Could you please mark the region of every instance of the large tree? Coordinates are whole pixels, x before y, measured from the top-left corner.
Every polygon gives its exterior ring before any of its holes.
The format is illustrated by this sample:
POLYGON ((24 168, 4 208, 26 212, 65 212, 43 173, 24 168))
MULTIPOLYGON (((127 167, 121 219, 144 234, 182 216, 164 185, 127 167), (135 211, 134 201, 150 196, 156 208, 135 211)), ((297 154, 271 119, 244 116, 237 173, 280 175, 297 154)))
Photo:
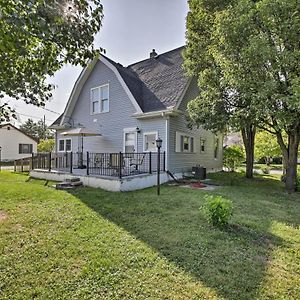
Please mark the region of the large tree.
MULTIPOLYGON (((4 0, 0 0, 0 99, 6 95, 38 106, 43 105, 51 96, 52 85, 46 83, 47 76, 51 76, 66 63, 84 65, 100 51, 93 47, 94 36, 100 29, 103 15, 100 0, 4 0)), ((10 117, 8 105, 2 101, 0 105, 0 117, 2 121, 10 117)))
MULTIPOLYGON (((300 45, 299 41, 300 27, 300 6, 298 0, 262 0, 204 1, 195 1, 191 0, 190 4, 193 11, 197 5, 206 11, 210 10, 212 17, 210 47, 210 53, 216 66, 221 70, 218 78, 227 88, 231 88, 242 99, 247 99, 251 103, 245 111, 246 115, 253 114, 257 120, 260 127, 276 135, 277 139, 282 151, 286 168, 286 188, 288 192, 296 191, 297 173, 297 155, 300 137, 300 45), (287 143, 283 138, 285 133, 287 137, 287 143)), ((200 28, 196 26, 188 29, 188 49, 193 47, 193 41, 189 39, 189 34, 200 28)), ((202 18, 198 15, 194 17, 197 21, 202 18)))
POLYGON ((241 131, 241 133, 245 147, 246 159, 246 178, 253 178, 254 148, 254 144, 256 129, 257 117, 252 105, 253 101, 251 97, 244 93, 244 87, 234 83, 228 72, 220 62, 220 52, 218 48, 220 42, 216 36, 217 32, 216 23, 218 14, 230 7, 230 1, 189 1, 190 10, 187 20, 187 46, 184 54, 185 58, 185 67, 189 74, 198 77, 198 84, 200 88, 200 96, 190 103, 188 107, 191 123, 204 126, 208 130, 221 131, 228 127, 241 131))
POLYGON ((28 119, 25 123, 20 126, 20 128, 22 131, 35 138, 38 140, 52 139, 54 137, 54 133, 48 127, 44 122, 43 120, 39 120, 38 122, 34 122, 32 119, 28 119))

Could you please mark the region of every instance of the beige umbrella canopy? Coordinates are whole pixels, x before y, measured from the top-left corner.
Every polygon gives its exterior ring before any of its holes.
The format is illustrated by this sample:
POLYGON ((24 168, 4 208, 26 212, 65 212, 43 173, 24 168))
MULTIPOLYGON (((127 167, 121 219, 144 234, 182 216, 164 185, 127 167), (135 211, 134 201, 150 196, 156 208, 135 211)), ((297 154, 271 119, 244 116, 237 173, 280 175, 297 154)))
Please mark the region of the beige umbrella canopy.
POLYGON ((61 133, 61 135, 68 136, 77 136, 82 138, 81 146, 81 150, 83 154, 83 137, 92 136, 101 136, 101 134, 93 132, 83 127, 79 128, 71 129, 67 131, 61 133))

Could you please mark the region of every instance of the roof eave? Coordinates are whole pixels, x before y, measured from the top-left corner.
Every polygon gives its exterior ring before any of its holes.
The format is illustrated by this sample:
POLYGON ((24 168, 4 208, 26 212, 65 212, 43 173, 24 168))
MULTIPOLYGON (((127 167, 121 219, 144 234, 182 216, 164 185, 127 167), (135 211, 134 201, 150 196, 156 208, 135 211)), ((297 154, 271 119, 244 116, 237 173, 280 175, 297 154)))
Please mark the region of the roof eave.
POLYGON ((161 117, 172 116, 176 116, 182 113, 181 112, 181 111, 172 107, 164 110, 154 111, 143 113, 137 113, 133 114, 133 117, 137 119, 143 119, 161 117))
POLYGON ((47 128, 50 128, 48 129, 57 130, 66 129, 70 127, 70 126, 63 125, 57 124, 59 125, 53 124, 47 128))

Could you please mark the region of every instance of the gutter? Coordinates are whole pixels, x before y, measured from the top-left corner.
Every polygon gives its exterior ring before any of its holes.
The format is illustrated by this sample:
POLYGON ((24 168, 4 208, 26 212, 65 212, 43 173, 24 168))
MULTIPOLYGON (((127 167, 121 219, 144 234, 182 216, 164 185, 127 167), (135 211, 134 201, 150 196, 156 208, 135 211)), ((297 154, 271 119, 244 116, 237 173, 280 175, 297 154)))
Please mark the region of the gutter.
POLYGON ((148 112, 144 113, 136 113, 132 115, 134 118, 139 119, 143 119, 159 117, 172 116, 177 116, 182 113, 181 111, 172 107, 165 110, 155 111, 148 112))

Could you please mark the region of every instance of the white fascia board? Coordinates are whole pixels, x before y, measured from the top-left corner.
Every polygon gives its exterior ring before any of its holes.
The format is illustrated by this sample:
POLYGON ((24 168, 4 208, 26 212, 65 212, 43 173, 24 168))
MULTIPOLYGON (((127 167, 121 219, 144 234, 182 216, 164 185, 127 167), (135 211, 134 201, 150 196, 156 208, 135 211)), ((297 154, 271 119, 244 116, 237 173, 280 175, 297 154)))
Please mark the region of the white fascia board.
POLYGON ((137 119, 153 118, 158 117, 164 117, 172 115, 178 115, 182 112, 180 110, 174 109, 166 109, 168 110, 155 111, 139 114, 134 114, 133 117, 137 119))
POLYGON ((133 105, 137 112, 138 113, 143 113, 143 112, 140 107, 136 100, 132 94, 128 87, 119 73, 115 66, 112 65, 108 60, 103 57, 101 57, 101 62, 102 62, 109 68, 114 72, 118 79, 125 91, 133 105))
POLYGON ((95 59, 91 61, 90 60, 87 66, 83 69, 80 75, 76 81, 66 106, 60 125, 64 124, 66 117, 70 117, 70 113, 74 108, 82 88, 88 77, 92 71, 98 60, 99 59, 95 59))
POLYGON ((193 77, 190 77, 184 89, 177 102, 175 106, 176 109, 179 109, 180 104, 181 104, 184 97, 191 83, 193 77))
POLYGON ((100 59, 95 59, 89 62, 88 64, 83 70, 77 80, 73 88, 64 112, 63 115, 60 125, 64 124, 66 117, 70 116, 70 112, 72 112, 74 108, 82 88, 97 62, 98 62, 98 60, 102 62, 109 68, 114 72, 129 98, 138 113, 143 113, 143 112, 140 107, 136 100, 133 96, 128 87, 121 76, 116 68, 104 57, 100 55, 100 59))

